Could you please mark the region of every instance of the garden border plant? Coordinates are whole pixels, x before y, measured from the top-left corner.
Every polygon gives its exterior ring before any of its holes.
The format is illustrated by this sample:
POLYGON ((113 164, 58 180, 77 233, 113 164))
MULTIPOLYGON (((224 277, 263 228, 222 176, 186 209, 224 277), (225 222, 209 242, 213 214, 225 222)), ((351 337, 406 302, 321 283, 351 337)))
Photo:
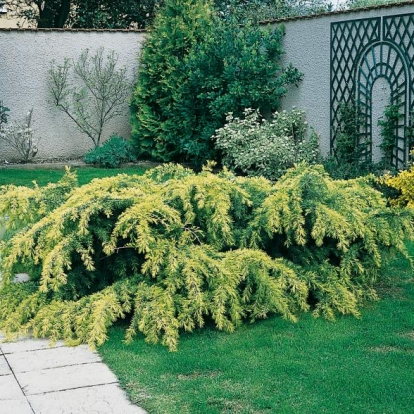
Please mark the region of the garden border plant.
POLYGON ((196 0, 168 0, 157 16, 141 53, 138 82, 133 96, 131 117, 132 135, 140 157, 150 157, 156 160, 187 162, 200 166, 210 159, 218 160, 220 155, 214 147, 211 137, 225 122, 227 113, 233 112, 235 116, 242 116, 244 109, 249 107, 268 113, 276 110, 289 85, 298 83, 303 75, 290 65, 285 68, 281 67, 283 27, 272 28, 251 24, 240 26, 237 19, 227 18, 223 21, 214 14, 211 2, 196 0))
POLYGON ((0 327, 9 339, 29 331, 36 337, 62 338, 69 344, 88 343, 93 347, 106 341, 108 327, 120 318, 131 316, 125 339, 131 341, 140 331, 150 343, 161 342, 172 350, 176 349, 180 332, 193 330, 210 321, 220 330, 232 331, 246 319, 254 320, 275 313, 294 322, 300 312, 312 310, 314 315, 333 319, 337 313, 359 315, 359 309, 367 298, 376 299, 374 285, 385 263, 397 252, 407 255, 404 240, 413 238, 413 211, 389 207, 380 193, 371 187, 371 178, 342 181, 331 180, 321 166, 307 166, 302 164, 288 171, 275 185, 263 178, 237 177, 225 170, 215 176, 208 168, 199 174, 179 166, 167 165, 150 170, 143 177, 122 175, 94 180, 89 184, 77 188, 75 175, 69 171, 60 183, 34 188, 7 186, 0 190, 0 216, 9 215, 7 239, 0 244, 2 280, 0 290, 0 327), (14 272, 22 266, 30 273, 31 281, 21 284, 12 283, 14 272))
POLYGON ((274 181, 285 173, 287 169, 292 167, 296 164, 304 161, 310 164, 314 164, 320 159, 319 144, 319 137, 312 129, 309 134, 305 113, 293 107, 292 111, 283 111, 274 113, 270 119, 265 119, 260 115, 258 110, 246 109, 242 118, 235 117, 232 113, 227 116, 225 125, 217 130, 213 138, 216 148, 221 151, 223 164, 229 168, 251 176, 263 176, 274 181))
POLYGON ((6 117, 7 125, 0 127, 0 140, 6 145, 14 150, 18 160, 23 163, 29 162, 37 155, 40 138, 35 137, 35 131, 33 127, 33 109, 30 109, 26 115, 23 121, 19 121, 15 120, 9 123, 6 117))
POLYGON ((136 160, 132 143, 114 133, 101 147, 91 149, 85 154, 84 159, 85 163, 90 164, 96 164, 105 168, 116 168, 120 166, 120 164, 130 162, 135 162, 136 160))
POLYGON ((122 113, 121 109, 127 100, 131 87, 126 75, 126 67, 117 68, 118 56, 113 50, 105 54, 105 49, 101 46, 92 56, 87 48, 82 51, 77 61, 66 58, 62 64, 57 64, 53 59, 49 72, 49 88, 55 106, 66 114, 76 124, 80 131, 89 137, 95 148, 100 146, 104 129, 110 120, 122 113))
POLYGON ((400 111, 400 104, 390 104, 386 106, 386 107, 382 118, 378 120, 378 124, 381 129, 380 136, 381 134, 382 141, 379 146, 383 153, 381 161, 385 169, 395 169, 392 163, 397 142, 397 130, 399 121, 405 117, 400 111))

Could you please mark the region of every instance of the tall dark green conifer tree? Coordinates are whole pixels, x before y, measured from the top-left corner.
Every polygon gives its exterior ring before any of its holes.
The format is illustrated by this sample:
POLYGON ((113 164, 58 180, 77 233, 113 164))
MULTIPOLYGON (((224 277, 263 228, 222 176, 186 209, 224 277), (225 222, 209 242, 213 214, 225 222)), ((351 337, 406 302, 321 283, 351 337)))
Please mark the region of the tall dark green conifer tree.
POLYGON ((132 99, 132 136, 138 148, 139 155, 166 161, 174 160, 178 155, 178 148, 176 139, 180 126, 175 116, 172 116, 176 109, 176 102, 180 100, 181 86, 188 78, 188 74, 183 71, 183 62, 194 45, 200 42, 212 29, 213 17, 212 5, 209 1, 199 0, 167 0, 164 8, 160 10, 149 33, 140 57, 139 76, 137 86, 132 99))

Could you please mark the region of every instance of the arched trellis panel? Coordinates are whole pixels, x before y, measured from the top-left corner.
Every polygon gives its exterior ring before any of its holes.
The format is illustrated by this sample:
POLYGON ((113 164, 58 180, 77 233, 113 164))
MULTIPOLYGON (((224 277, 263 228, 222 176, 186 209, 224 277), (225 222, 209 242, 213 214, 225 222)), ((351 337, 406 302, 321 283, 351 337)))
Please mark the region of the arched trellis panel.
POLYGON ((365 147, 363 153, 367 159, 371 159, 373 152, 373 142, 374 138, 373 133, 374 127, 373 123, 378 121, 373 116, 372 110, 373 104, 372 94, 375 81, 383 77, 388 83, 391 94, 389 98, 389 104, 398 106, 401 116, 398 122, 395 126, 395 137, 394 148, 391 161, 391 164, 398 168, 403 168, 407 161, 409 149, 409 143, 405 131, 409 121, 409 109, 410 98, 409 75, 409 65, 404 55, 394 44, 387 42, 379 42, 371 45, 365 50, 357 60, 355 77, 356 81, 356 101, 358 104, 359 113, 362 118, 359 141, 365 147))
POLYGON ((367 159, 372 159, 373 123, 378 120, 373 120, 372 112, 373 100, 372 92, 375 82, 380 78, 385 79, 389 86, 390 92, 390 104, 399 105, 401 117, 395 128, 395 142, 392 160, 392 164, 400 169, 406 162, 409 152, 413 145, 413 137, 408 135, 406 131, 412 131, 413 122, 414 98, 414 14, 397 15, 331 23, 331 113, 330 117, 331 135, 331 152, 335 146, 341 114, 340 107, 344 104, 354 104, 357 108, 362 120, 360 124, 359 143, 362 147, 362 154, 367 159))

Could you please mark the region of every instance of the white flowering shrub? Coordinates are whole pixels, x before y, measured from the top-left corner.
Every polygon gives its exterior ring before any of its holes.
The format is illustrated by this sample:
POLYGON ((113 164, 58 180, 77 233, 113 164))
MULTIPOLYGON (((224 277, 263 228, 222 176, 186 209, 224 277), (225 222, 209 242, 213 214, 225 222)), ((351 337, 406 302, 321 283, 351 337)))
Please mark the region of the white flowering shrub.
POLYGON ((257 110, 249 109, 244 110, 244 118, 234 117, 231 112, 227 117, 225 126, 217 130, 213 137, 217 149, 221 150, 223 157, 223 164, 231 169, 241 171, 249 176, 262 176, 274 180, 279 178, 289 168, 295 164, 304 161, 311 164, 316 163, 319 157, 319 140, 317 134, 312 130, 308 134, 308 126, 304 112, 294 108, 290 111, 275 112, 270 120, 263 119, 257 110))
POLYGON ((0 127, 0 140, 15 150, 19 161, 26 163, 36 156, 38 149, 39 140, 34 135, 33 122, 32 118, 33 112, 32 108, 27 114, 24 120, 20 121, 14 121, 4 126, 0 127))

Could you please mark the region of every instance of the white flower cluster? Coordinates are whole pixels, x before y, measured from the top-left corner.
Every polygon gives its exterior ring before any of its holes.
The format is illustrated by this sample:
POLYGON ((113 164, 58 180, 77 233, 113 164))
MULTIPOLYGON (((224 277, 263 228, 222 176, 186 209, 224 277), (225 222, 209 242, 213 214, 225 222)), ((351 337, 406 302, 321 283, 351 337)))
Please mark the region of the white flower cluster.
POLYGON ((213 138, 216 142, 216 147, 222 151, 223 157, 223 162, 227 167, 241 171, 251 176, 261 175, 273 180, 279 178, 285 171, 296 163, 304 161, 311 163, 317 162, 319 155, 319 137, 312 131, 308 135, 308 126, 304 112, 294 108, 290 111, 275 112, 270 120, 263 119, 258 111, 249 108, 245 110, 243 118, 234 117, 232 113, 228 114, 226 125, 217 130, 213 138))
POLYGON ((27 114, 23 121, 14 121, 3 125, 0 129, 0 140, 13 149, 20 161, 26 163, 36 156, 38 149, 39 139, 34 137, 35 132, 32 126, 33 122, 32 120, 33 110, 32 108, 27 114))

